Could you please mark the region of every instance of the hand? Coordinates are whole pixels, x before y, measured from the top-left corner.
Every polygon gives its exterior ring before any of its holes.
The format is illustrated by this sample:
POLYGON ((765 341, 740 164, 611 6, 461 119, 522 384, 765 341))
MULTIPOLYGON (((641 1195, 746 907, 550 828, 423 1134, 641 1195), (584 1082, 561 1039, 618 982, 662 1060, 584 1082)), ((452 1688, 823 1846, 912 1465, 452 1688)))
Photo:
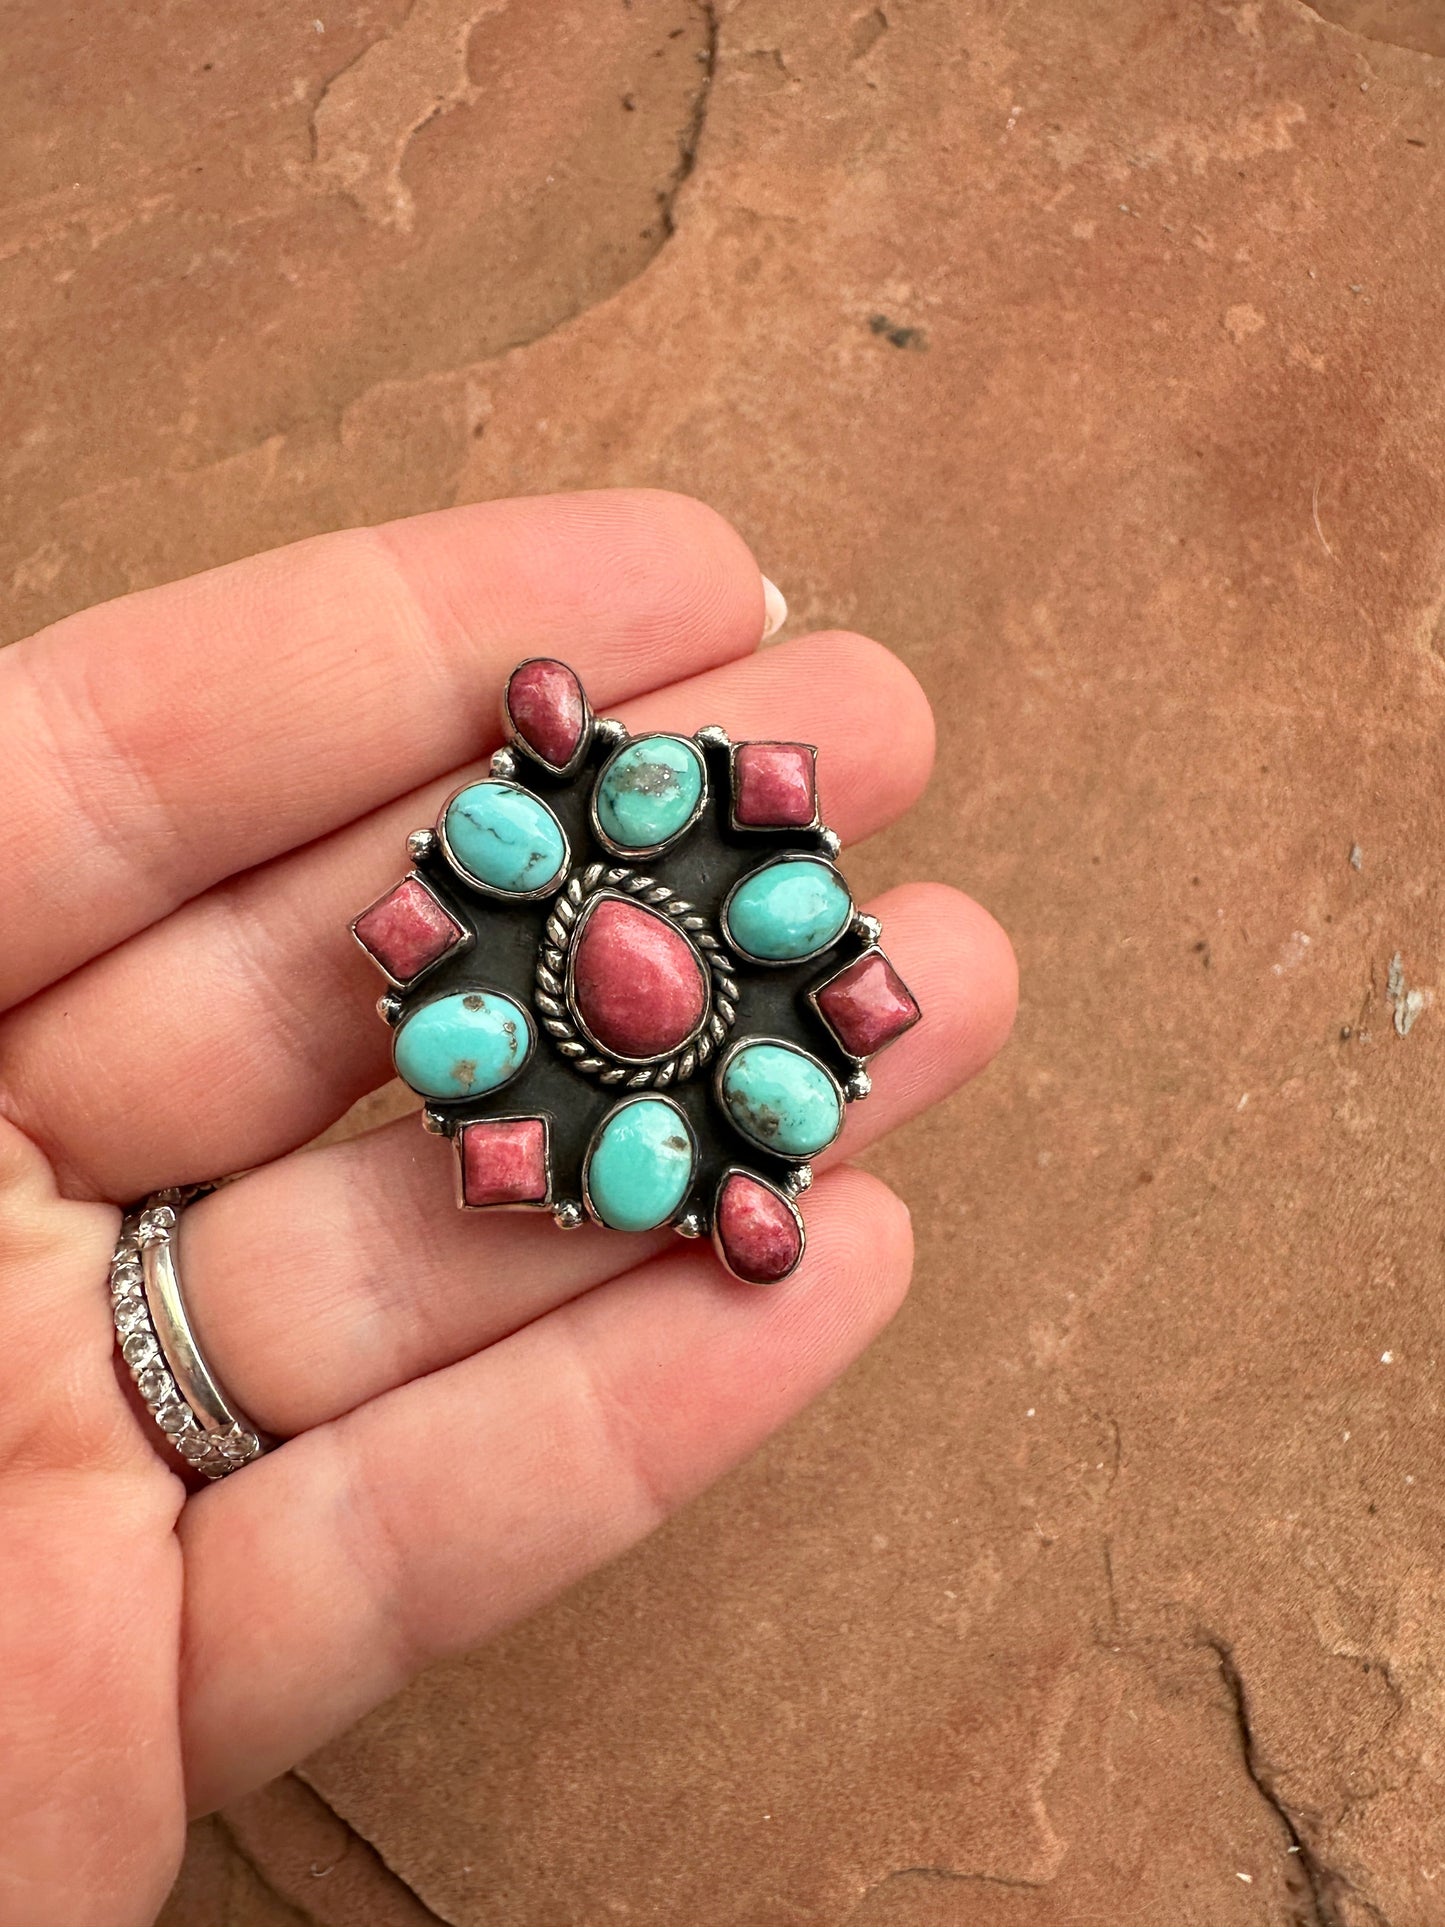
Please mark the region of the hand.
MULTIPOLYGON (((375 979, 346 924, 398 874, 404 842, 488 748, 505 672, 531 652, 572 661, 597 703, 631 723, 815 741, 828 819, 850 840, 883 828, 918 796, 932 756, 930 711, 912 676, 878 645, 847 634, 812 635, 755 655, 765 617, 759 569, 726 523, 682 497, 622 492, 497 503, 319 539, 84 613, 0 655, 1 876, 0 1064, 0 1921, 11 1927, 120 1927, 152 1918, 177 1870, 186 1818, 277 1774, 439 1657, 474 1645, 628 1546, 747 1453, 838 1374, 898 1308, 910 1272, 909 1218, 883 1184, 835 1159, 807 1198, 808 1257, 793 1280, 766 1291, 728 1281, 707 1248, 454 1210, 449 1157, 410 1118, 323 1148, 299 1149, 390 1073, 375 979), (187 1211, 180 1250, 187 1303, 216 1376, 254 1421, 290 1442, 232 1477, 191 1495, 116 1362, 105 1275, 122 1199, 242 1169, 250 1174, 187 1211)), ((926 1015, 876 1066, 875 1095, 851 1113, 842 1149, 854 1154, 982 1068, 1009 1030, 1015 985, 1008 941, 982 909, 943 887, 907 886, 880 900, 888 947, 926 1015)))

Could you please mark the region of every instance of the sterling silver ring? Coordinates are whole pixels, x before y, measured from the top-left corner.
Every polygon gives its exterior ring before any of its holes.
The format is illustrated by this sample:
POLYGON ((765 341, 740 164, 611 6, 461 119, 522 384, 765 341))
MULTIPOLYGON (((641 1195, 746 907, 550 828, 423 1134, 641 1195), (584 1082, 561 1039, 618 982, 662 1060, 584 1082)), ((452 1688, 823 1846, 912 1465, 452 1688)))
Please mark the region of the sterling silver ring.
POLYGON ((798 1201, 843 1125, 846 1107, 870 1095, 870 1060, 922 1020, 921 1008, 881 947, 878 919, 858 908, 837 860, 842 843, 822 818, 815 747, 788 740, 733 741, 722 725, 633 735, 620 720, 596 717, 576 672, 555 658, 530 658, 511 672, 503 700, 504 747, 443 805, 438 822, 408 836, 408 873, 352 920, 352 933, 389 985, 379 1002, 399 1076, 424 1099, 424 1127, 453 1144, 460 1207, 548 1214, 565 1230, 590 1220, 614 1230, 708 1236, 729 1273, 748 1284, 776 1285, 804 1259, 805 1227, 798 1201))
POLYGON ((157 1192, 126 1215, 111 1261, 110 1282, 113 1316, 120 1351, 144 1404, 169 1444, 190 1467, 214 1481, 251 1462, 275 1444, 238 1411, 207 1366, 185 1308, 174 1250, 180 1212, 214 1186, 157 1192))

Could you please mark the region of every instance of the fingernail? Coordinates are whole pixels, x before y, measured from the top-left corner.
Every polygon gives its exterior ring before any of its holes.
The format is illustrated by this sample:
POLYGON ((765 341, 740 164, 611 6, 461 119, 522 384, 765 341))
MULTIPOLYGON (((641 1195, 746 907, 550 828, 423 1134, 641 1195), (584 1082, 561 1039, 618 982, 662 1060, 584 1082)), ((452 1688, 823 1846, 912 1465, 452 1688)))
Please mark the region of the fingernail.
POLYGON ((761 640, 768 641, 787 621, 788 609, 784 596, 774 583, 764 576, 762 582, 764 597, 765 619, 761 640))

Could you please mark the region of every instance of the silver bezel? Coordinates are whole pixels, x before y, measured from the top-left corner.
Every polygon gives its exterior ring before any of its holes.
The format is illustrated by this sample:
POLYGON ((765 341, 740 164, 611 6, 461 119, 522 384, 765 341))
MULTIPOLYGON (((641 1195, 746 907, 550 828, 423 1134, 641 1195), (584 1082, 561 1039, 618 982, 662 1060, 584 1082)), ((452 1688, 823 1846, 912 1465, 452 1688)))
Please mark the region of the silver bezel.
POLYGON ((571 866, 571 847, 565 828, 545 800, 523 784, 512 780, 487 776, 464 783, 451 793, 442 807, 437 826, 438 839, 446 859, 453 869, 471 888, 498 901, 514 903, 543 900, 556 893, 571 866), (490 884, 475 876, 465 865, 452 848, 446 829, 447 818, 452 807, 461 795, 476 788, 489 786, 520 793, 543 809, 554 822, 562 841, 562 862, 552 878, 543 887, 529 891, 506 890, 490 884))
POLYGON ((643 1102, 658 1102, 667 1105, 685 1128, 691 1149, 691 1170, 687 1186, 674 1212, 652 1230, 677 1223, 678 1218, 686 1214, 696 1179, 699 1160, 699 1145, 695 1129, 682 1106, 665 1091, 643 1090, 621 1099, 611 1107, 592 1132, 583 1158, 581 1178, 582 1202, 589 1218, 605 1229, 616 1229, 607 1224, 594 1205, 590 1185, 591 1163, 604 1131, 626 1109, 643 1102))
POLYGON ((913 1020, 874 1052, 860 1055, 848 1049, 819 1003, 819 995, 839 977, 859 963, 876 956, 903 981, 896 968, 879 943, 870 942, 854 956, 806 990, 805 1000, 840 1051, 853 1064, 862 1067, 907 1035, 922 1019, 922 1009, 912 991, 907 991, 919 1013, 913 1020))
POLYGON ((628 735, 609 755, 594 779, 588 805, 589 824, 596 839, 609 853, 625 861, 648 859, 659 855, 675 846, 696 825, 709 801, 710 784, 705 751, 694 737, 668 730, 647 730, 638 735, 628 735), (663 841, 643 847, 633 847, 616 843, 601 826, 597 805, 600 789, 614 763, 623 754, 637 744, 655 738, 683 743, 697 759, 701 780, 698 799, 686 821, 663 841))
POLYGON ((711 1218, 711 1234, 714 1250, 726 1270, 739 1281, 756 1289, 765 1289, 784 1282, 795 1273, 802 1261, 806 1248, 807 1236, 805 1220, 794 1199, 785 1188, 748 1167, 734 1164, 725 1168, 715 1189, 711 1218), (720 1205, 724 1188, 734 1175, 745 1177, 771 1192, 790 1212, 798 1228, 799 1236, 798 1254, 792 1266, 776 1279, 760 1281, 747 1278, 733 1267, 726 1254, 719 1228, 720 1205))
POLYGON ((795 1167, 806 1165, 836 1142, 842 1131, 846 1114, 847 1098, 841 1082, 821 1059, 793 1040, 769 1034, 750 1034, 737 1039, 719 1059, 713 1074, 713 1098, 721 1115, 745 1143, 795 1167), (725 1101, 723 1087, 729 1065, 740 1052, 749 1047, 763 1044, 773 1045, 804 1058, 821 1070, 838 1096, 838 1127, 825 1143, 804 1154, 787 1153, 752 1136, 738 1124, 725 1101))
POLYGON ((816 958, 835 945, 847 934, 856 911, 850 886, 837 865, 825 853, 810 851, 786 850, 770 856, 739 877, 725 897, 719 916, 720 935, 738 954, 757 967, 774 969, 789 968, 816 958), (733 899, 739 890, 770 868, 797 863, 810 863, 830 871, 845 892, 849 907, 848 916, 833 935, 810 951, 788 958, 764 958, 749 951, 737 940, 730 928, 730 915, 733 899))
POLYGON ((771 835, 816 831, 822 828, 817 778, 817 746, 792 740, 768 738, 731 743, 729 749, 729 811, 731 828, 744 834, 771 835), (806 751, 811 763, 814 810, 812 819, 806 824, 760 825, 741 822, 737 814, 738 788, 737 758, 740 752, 754 746, 792 748, 806 751))
POLYGON ((392 1058, 394 1073, 407 1088, 423 1099, 425 1108, 473 1103, 489 1098, 506 1089, 520 1076, 530 1062, 539 1042, 536 1023, 529 1008, 511 992, 494 985, 472 982, 422 1001, 409 1010, 392 1031, 392 1058), (469 995, 484 995, 502 998, 522 1013, 527 1029, 527 1050, 518 1066, 501 1082, 491 1086, 486 1091, 467 1094, 442 1095, 416 1090, 401 1073, 396 1061, 397 1046, 406 1025, 432 1003, 469 995))
POLYGON ((458 1209, 474 1212, 551 1212, 555 1202, 555 1185, 552 1154, 552 1116, 545 1112, 505 1114, 460 1120, 452 1136, 455 1152, 455 1184, 458 1209), (465 1198, 465 1173, 463 1141, 466 1130, 471 1126, 538 1121, 543 1124, 546 1177, 546 1193, 543 1199, 490 1204, 471 1204, 465 1198))
POLYGON ((672 1057, 679 1057, 708 1030, 714 1002, 714 979, 706 958, 690 933, 655 906, 614 887, 604 886, 593 891, 584 904, 568 940, 564 983, 566 1005, 579 1032, 597 1052, 618 1063, 636 1068, 663 1062, 672 1057), (680 937, 687 945, 698 966, 705 992, 704 1010, 695 1028, 675 1046, 641 1057, 626 1055, 601 1042, 589 1029, 577 1005, 574 980, 575 960, 586 925, 600 903, 608 900, 622 902, 657 920, 680 937))
POLYGON ((593 737, 594 717, 585 687, 575 670, 557 658, 529 657, 516 664, 507 679, 503 695, 503 716, 509 743, 524 754, 540 768, 556 778, 568 778, 575 774, 585 759, 593 737), (576 750, 567 763, 560 765, 549 762, 524 737, 514 719, 510 707, 510 693, 513 680, 520 670, 536 662, 556 663, 572 675, 580 693, 583 707, 583 722, 576 750))
POLYGON ((413 868, 369 904, 350 922, 349 929, 357 945, 393 988, 403 990, 418 983, 443 962, 471 946, 474 940, 473 933, 438 893, 426 877, 413 868), (460 939, 410 978, 400 979, 392 975, 358 935, 357 926, 373 909, 408 881, 416 881, 440 908, 462 931, 460 939))

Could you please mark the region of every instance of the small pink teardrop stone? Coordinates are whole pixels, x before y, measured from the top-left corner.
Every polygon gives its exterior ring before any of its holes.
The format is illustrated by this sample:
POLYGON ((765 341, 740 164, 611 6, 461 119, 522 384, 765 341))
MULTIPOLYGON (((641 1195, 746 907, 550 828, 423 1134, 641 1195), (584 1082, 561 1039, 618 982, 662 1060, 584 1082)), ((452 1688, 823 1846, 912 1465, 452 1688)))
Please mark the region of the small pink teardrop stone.
POLYGON ((664 917, 620 898, 603 897, 586 916, 572 960, 572 989, 577 1011, 591 1037, 605 1049, 625 1058, 646 1059, 680 1049, 700 1026, 707 1011, 708 985, 703 966, 693 946, 664 917))
POLYGON ((520 664, 510 677, 506 692, 507 717, 514 731, 543 761, 557 768, 566 767, 577 750, 586 724, 586 704, 580 681, 567 665, 557 660, 537 658, 520 664))
POLYGON ((772 1189, 747 1174, 735 1171, 724 1182, 717 1204, 717 1233, 728 1265, 745 1282, 760 1284, 777 1282, 788 1275, 798 1263, 802 1252, 802 1238, 795 1212, 772 1189))

